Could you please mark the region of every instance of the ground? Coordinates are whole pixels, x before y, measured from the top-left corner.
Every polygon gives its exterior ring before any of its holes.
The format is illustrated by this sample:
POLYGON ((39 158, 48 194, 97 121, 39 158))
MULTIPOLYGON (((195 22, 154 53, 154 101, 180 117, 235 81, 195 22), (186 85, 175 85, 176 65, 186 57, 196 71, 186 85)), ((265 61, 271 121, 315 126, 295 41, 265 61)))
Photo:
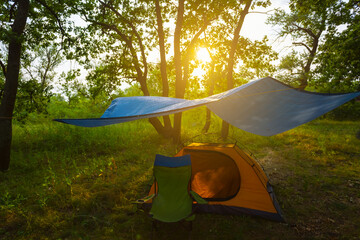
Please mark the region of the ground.
MULTIPOLYGON (((152 182, 152 165, 155 154, 174 155, 179 147, 159 137, 146 121, 137 121, 132 123, 95 129, 78 128, 51 122, 29 124, 25 126, 15 125, 11 167, 9 171, 0 173, 0 239, 149 239, 152 234, 152 220, 132 202, 136 199, 145 196, 152 182)), ((360 140, 355 137, 360 127, 360 122, 344 122, 324 120, 317 120, 297 128, 272 137, 261 137, 234 128, 230 129, 231 142, 235 139, 240 147, 253 153, 268 175, 287 222, 279 223, 251 216, 227 216, 211 214, 198 214, 193 224, 192 239, 360 239, 360 140)), ((156 234, 156 239, 187 239, 188 232, 181 224, 160 224, 156 234)), ((219 142, 217 134, 201 135, 195 138, 191 137, 200 134, 193 129, 201 129, 202 126, 188 125, 185 118, 183 132, 184 145, 191 142, 219 142)), ((214 122, 213 129, 218 129, 218 123, 214 122)))

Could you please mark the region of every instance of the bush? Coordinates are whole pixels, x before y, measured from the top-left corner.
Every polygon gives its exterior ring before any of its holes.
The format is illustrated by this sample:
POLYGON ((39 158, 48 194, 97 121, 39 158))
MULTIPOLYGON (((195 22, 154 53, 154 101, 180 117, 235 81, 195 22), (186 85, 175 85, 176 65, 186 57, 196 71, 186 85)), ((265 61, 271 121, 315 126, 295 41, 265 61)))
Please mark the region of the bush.
POLYGON ((356 120, 360 119, 360 102, 358 101, 353 100, 333 110, 325 115, 325 118, 335 120, 356 120))

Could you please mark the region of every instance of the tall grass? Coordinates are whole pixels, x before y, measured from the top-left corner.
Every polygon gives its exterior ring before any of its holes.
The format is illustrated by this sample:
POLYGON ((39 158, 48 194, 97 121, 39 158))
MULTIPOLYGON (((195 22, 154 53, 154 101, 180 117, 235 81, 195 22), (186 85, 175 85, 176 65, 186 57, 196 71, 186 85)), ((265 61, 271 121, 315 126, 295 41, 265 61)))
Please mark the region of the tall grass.
MULTIPOLYGON (((82 128, 58 123, 45 118, 38 122, 35 118, 26 124, 15 124, 14 131, 11 166, 8 172, 0 174, 0 239, 148 239, 151 232, 151 220, 132 203, 135 199, 145 196, 152 182, 152 166, 155 154, 174 155, 180 147, 160 137, 146 120, 142 120, 99 128, 82 128)), ((355 138, 355 133, 360 127, 360 122, 345 122, 318 120, 284 133, 271 137, 262 137, 234 128, 230 129, 230 142, 237 141, 238 145, 243 146, 253 153, 264 167, 272 182, 278 199, 289 224, 275 223, 252 217, 240 216, 198 215, 194 223, 194 239, 330 239, 356 239, 360 234, 359 210, 360 206, 360 141, 355 138)), ((201 130, 204 124, 205 108, 184 112, 182 137, 184 146, 192 141, 205 142, 221 142, 217 134, 202 135, 201 130)), ((177 225, 163 224, 158 236, 159 239, 180 239, 184 237, 183 229, 177 225)), ((221 122, 217 117, 213 116, 210 132, 215 133, 219 131, 221 122)))

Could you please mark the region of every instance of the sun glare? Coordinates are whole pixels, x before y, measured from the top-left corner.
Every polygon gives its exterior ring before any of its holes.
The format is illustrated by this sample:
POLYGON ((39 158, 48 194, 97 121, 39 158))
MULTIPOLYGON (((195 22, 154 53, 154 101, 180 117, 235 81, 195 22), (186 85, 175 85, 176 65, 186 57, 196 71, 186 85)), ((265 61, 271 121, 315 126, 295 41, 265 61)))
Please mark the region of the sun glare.
POLYGON ((196 56, 199 61, 204 62, 209 62, 211 61, 211 57, 210 57, 209 53, 206 48, 199 48, 199 50, 197 52, 196 56))

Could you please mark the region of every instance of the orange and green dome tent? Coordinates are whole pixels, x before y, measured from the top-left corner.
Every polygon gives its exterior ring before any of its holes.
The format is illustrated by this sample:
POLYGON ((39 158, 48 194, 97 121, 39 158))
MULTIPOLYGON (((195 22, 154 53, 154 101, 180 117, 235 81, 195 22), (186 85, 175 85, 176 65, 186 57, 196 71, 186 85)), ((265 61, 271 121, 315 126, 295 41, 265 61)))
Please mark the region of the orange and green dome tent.
MULTIPOLYGON (((248 214, 257 216, 276 221, 284 222, 285 221, 268 178, 258 162, 248 154, 242 150, 235 144, 220 144, 198 143, 192 143, 179 151, 176 156, 190 155, 192 168, 190 185, 190 189, 198 194, 209 203, 207 204, 196 204, 195 208, 197 212, 225 214, 237 215, 244 214, 248 214)), ((150 190, 149 195, 155 194, 155 187, 154 183, 150 190)))

